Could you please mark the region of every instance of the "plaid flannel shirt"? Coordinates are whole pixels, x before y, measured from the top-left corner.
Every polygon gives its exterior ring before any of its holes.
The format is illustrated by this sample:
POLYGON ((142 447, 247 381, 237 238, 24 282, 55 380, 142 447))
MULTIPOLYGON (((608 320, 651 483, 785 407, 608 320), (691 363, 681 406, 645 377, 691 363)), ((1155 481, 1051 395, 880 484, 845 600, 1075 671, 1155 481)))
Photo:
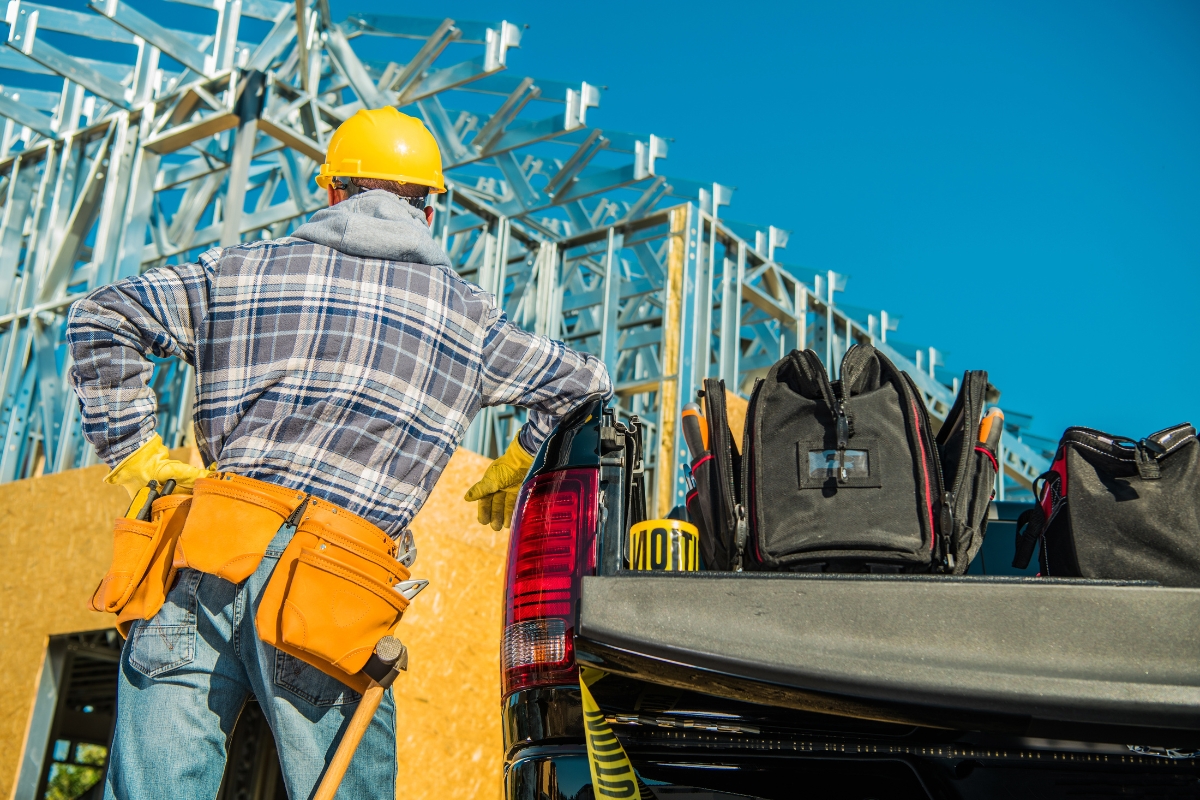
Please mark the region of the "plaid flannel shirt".
POLYGON ((394 536, 401 534, 423 503, 481 406, 512 404, 529 408, 528 420, 519 434, 522 446, 533 454, 560 418, 590 394, 613 392, 602 362, 556 341, 527 332, 509 321, 492 296, 445 267, 351 256, 301 239, 287 238, 207 251, 193 264, 158 268, 94 291, 71 308, 67 336, 74 362, 70 377, 81 404, 84 434, 108 464, 116 464, 154 436, 156 399, 149 385, 153 367, 146 355, 181 358, 196 368, 194 420, 197 444, 206 463, 216 460, 221 469, 312 493, 362 516, 394 536))

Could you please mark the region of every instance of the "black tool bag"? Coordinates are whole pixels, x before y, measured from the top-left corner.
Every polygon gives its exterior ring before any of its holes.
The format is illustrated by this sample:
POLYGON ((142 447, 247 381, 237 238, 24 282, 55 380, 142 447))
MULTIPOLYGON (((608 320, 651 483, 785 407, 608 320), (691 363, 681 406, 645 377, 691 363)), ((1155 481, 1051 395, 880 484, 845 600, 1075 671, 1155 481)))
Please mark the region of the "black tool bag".
POLYGON ((1018 519, 1014 567, 1026 568, 1040 540, 1040 571, 1043 576, 1156 581, 1166 586, 1200 587, 1200 448, 1193 425, 1182 423, 1137 441, 1082 427, 1069 427, 1062 437, 1050 470, 1039 477, 1034 487, 1038 503, 1018 519))
POLYGON ((746 423, 742 493, 746 501, 736 509, 735 562, 740 548, 746 569, 857 572, 964 572, 981 544, 995 472, 995 457, 975 440, 987 384, 985 372, 968 372, 941 437, 936 440, 923 399, 912 379, 872 346, 859 345, 848 350, 841 364, 841 380, 831 382, 814 351, 794 351, 775 365, 752 393, 746 423), (942 454, 946 454, 949 468, 943 477, 942 454))
MULTIPOLYGON (((724 380, 705 379, 703 396, 708 432, 708 453, 692 463, 692 473, 697 487, 695 505, 698 510, 701 550, 706 569, 726 571, 735 568, 736 507, 740 501, 737 493, 741 483, 741 459, 728 423, 724 380)), ((697 517, 689 503, 689 514, 697 517)))

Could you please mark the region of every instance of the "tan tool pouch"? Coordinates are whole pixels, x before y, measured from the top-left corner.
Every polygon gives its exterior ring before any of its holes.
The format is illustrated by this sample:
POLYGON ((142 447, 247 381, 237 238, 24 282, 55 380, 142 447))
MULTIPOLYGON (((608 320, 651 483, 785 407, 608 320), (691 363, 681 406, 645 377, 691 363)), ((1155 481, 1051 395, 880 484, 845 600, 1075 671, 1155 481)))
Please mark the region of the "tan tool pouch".
POLYGON ((153 503, 150 522, 119 517, 114 524, 113 559, 108 571, 95 591, 88 605, 96 611, 118 614, 118 627, 124 636, 132 620, 152 618, 162 606, 175 574, 173 559, 176 544, 187 517, 191 499, 188 495, 180 494, 160 498, 153 503))
POLYGON ((359 674, 380 638, 394 631, 410 601, 393 587, 410 576, 408 570, 396 560, 397 546, 383 531, 349 512, 312 497, 306 507, 295 534, 282 555, 265 590, 254 622, 261 640, 317 668, 361 692, 366 689, 369 680, 359 674))
POLYGON ((256 570, 271 540, 288 517, 305 499, 303 492, 223 472, 216 477, 196 480, 192 506, 175 552, 175 568, 187 567, 237 583, 244 581, 256 570))

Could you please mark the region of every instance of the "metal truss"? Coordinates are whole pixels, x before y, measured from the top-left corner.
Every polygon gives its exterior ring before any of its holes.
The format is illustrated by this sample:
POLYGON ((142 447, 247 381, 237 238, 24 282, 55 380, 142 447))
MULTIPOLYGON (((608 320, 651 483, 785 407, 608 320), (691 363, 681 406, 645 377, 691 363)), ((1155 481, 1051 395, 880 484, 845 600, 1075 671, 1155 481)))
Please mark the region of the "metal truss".
MULTIPOLYGON (((837 304, 845 277, 785 266, 776 259, 788 232, 719 219, 733 189, 662 174, 667 139, 592 127, 587 116, 600 103, 599 87, 517 76, 506 70, 510 50, 520 45, 521 27, 508 23, 357 14, 335 23, 324 0, 173 0, 180 11, 154 19, 123 0, 95 0, 86 12, 13 0, 7 5, 0 70, 15 81, 0 88, 0 282, 0 482, 95 462, 80 432, 78 407, 65 378, 71 365, 64 341, 65 315, 71 303, 96 287, 164 264, 192 260, 206 248, 285 236, 325 202, 313 179, 332 131, 359 108, 393 105, 422 118, 442 147, 450 191, 439 197, 434 229, 459 273, 500 297, 510 319, 602 357, 615 382, 623 415, 639 415, 651 432, 646 466, 657 512, 664 512, 681 500, 686 463, 675 420, 703 377, 718 376, 742 393, 791 347, 813 347, 833 370, 853 342, 873 342, 915 377, 935 418, 944 418, 957 386, 939 378, 940 353, 886 342, 895 320, 837 304)), ((164 360, 152 374, 163 440, 179 445, 190 440, 193 381, 190 367, 164 360)), ((501 451, 522 417, 514 408, 485 409, 469 432, 467 446, 486 455, 501 451)), ((1003 458, 1010 485, 1025 487, 1048 465, 1044 455, 1006 433, 1003 458)))

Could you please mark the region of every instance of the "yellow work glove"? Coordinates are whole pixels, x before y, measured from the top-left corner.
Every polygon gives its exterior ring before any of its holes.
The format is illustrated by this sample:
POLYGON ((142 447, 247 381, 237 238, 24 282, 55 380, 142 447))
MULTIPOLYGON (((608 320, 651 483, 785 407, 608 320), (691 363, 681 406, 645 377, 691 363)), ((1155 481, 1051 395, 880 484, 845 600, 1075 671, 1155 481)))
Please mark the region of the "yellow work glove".
POLYGON ((105 483, 123 486, 128 492, 132 501, 151 479, 157 481, 160 487, 168 480, 176 480, 176 490, 191 491, 197 479, 211 476, 211 472, 171 458, 159 435, 155 436, 117 465, 104 479, 105 483))
POLYGON ((464 498, 467 502, 478 502, 478 522, 484 525, 490 524, 493 529, 498 531, 510 525, 519 489, 533 463, 533 457, 524 450, 515 436, 504 454, 492 462, 481 480, 469 489, 464 498))

